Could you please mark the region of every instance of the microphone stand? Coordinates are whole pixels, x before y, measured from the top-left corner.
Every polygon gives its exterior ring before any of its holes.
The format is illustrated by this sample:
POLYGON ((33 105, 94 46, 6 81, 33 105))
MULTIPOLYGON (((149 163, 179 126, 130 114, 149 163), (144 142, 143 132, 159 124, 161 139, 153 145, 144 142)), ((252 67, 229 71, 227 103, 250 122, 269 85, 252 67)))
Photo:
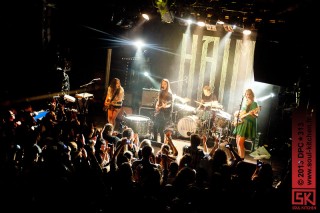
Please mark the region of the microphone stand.
POLYGON ((174 101, 175 101, 172 93, 172 100, 171 107, 170 112, 171 110, 170 115, 170 125, 168 126, 173 126, 174 122, 173 124, 173 117, 172 119, 173 115, 174 101))
POLYGON ((85 91, 87 87, 88 86, 94 83, 93 81, 92 81, 88 83, 80 86, 80 88, 85 87, 85 91))
MULTIPOLYGON (((86 123, 86 116, 88 109, 88 98, 86 97, 82 97, 82 108, 81 108, 78 100, 77 99, 77 103, 80 114, 81 115, 83 116, 83 122, 86 123)), ((90 81, 90 82, 80 86, 80 88, 84 87, 84 93, 85 95, 87 91, 87 87, 92 84, 94 83, 94 79, 90 81)))
MULTIPOLYGON (((242 104, 243 104, 244 96, 242 96, 241 102, 239 106, 239 110, 237 116, 237 120, 235 126, 236 124, 235 128, 236 132, 235 130, 235 141, 236 139, 237 129, 238 127, 240 115, 242 104)), ((229 145, 231 143, 229 139, 228 142, 229 145)), ((239 156, 238 157, 239 159, 239 156)))

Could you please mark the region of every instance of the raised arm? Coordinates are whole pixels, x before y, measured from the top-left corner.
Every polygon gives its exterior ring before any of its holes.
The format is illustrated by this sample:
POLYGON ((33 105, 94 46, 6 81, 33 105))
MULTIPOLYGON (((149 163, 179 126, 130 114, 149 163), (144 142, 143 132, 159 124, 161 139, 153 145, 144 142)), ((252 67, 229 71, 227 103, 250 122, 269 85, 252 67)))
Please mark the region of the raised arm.
POLYGON ((166 134, 166 142, 170 147, 170 148, 172 151, 172 155, 176 157, 177 155, 178 157, 178 151, 172 140, 172 131, 167 131, 166 134))

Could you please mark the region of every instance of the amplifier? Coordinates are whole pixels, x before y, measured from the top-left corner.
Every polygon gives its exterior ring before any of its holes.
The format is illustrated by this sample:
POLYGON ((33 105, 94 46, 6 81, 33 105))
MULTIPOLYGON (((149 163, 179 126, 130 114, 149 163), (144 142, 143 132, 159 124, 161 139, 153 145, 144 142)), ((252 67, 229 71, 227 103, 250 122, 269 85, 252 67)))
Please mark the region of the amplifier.
POLYGON ((154 118, 155 108, 151 107, 140 107, 139 110, 139 115, 142 115, 148 117, 152 120, 154 120, 154 118))
POLYGON ((149 89, 143 88, 142 95, 141 106, 150 107, 154 108, 155 104, 156 103, 159 91, 160 90, 153 89, 149 89))

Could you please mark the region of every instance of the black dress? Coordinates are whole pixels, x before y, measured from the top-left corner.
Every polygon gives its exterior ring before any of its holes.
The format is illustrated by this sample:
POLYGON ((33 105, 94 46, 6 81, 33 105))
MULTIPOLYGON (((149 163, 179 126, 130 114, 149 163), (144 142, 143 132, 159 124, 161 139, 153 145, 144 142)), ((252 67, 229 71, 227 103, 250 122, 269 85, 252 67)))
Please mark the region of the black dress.
POLYGON ((163 105, 161 104, 167 103, 167 107, 165 108, 161 108, 157 111, 155 113, 153 130, 154 138, 154 140, 157 140, 158 133, 160 133, 161 141, 163 144, 164 142, 164 132, 163 132, 167 126, 169 126, 171 122, 172 110, 173 105, 172 102, 172 94, 170 93, 164 94, 166 95, 161 95, 161 93, 160 91, 159 98, 157 104, 159 104, 161 106, 163 105))

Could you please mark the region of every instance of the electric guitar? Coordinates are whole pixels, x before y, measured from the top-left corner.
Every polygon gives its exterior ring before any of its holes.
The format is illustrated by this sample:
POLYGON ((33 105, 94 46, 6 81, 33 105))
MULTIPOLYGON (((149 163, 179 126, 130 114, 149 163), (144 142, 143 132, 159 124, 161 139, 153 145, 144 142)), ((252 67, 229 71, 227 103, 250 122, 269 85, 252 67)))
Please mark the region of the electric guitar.
POLYGON ((240 115, 239 112, 235 113, 233 123, 232 121, 233 126, 236 126, 242 123, 243 123, 243 118, 244 118, 249 115, 253 112, 255 113, 253 114, 258 114, 261 110, 261 106, 256 107, 258 108, 253 109, 246 113, 245 111, 240 112, 240 115))
POLYGON ((107 112, 110 107, 111 103, 111 101, 104 103, 103 110, 103 111, 107 112))
POLYGON ((157 102, 155 110, 155 115, 159 114, 159 112, 163 109, 167 109, 171 107, 171 105, 172 101, 167 101, 169 102, 162 102, 162 104, 161 105, 157 104, 159 103, 157 102))

